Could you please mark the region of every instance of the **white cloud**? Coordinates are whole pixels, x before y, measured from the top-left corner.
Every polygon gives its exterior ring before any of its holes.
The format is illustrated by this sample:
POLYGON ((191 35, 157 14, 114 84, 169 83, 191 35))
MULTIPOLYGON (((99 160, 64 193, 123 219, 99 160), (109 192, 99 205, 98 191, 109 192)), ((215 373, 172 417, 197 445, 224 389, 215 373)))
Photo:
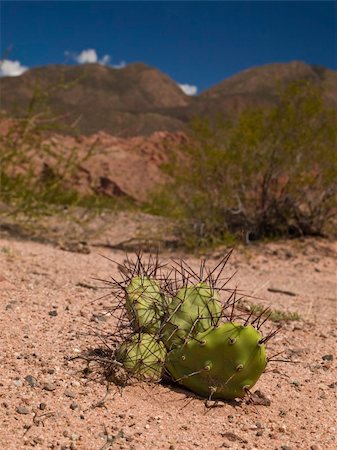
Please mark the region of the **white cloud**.
POLYGON ((120 63, 113 65, 111 65, 111 67, 117 69, 121 69, 125 67, 126 67, 126 63, 125 61, 121 61, 120 63))
POLYGON ((79 53, 74 56, 75 61, 80 64, 92 63, 96 63, 98 62, 98 58, 97 53, 95 49, 86 49, 79 53))
POLYGON ((18 61, 14 61, 5 59, 0 61, 0 77, 4 77, 8 76, 13 77, 22 75, 24 72, 28 70, 28 67, 21 65, 22 64, 18 61))
POLYGON ((116 69, 120 69, 126 67, 126 62, 122 61, 117 64, 110 64, 111 60, 111 56, 108 54, 106 54, 100 58, 99 57, 95 49, 85 49, 79 53, 75 53, 67 51, 65 52, 65 56, 72 59, 79 64, 90 64, 95 63, 100 64, 105 66, 109 66, 116 69))
POLYGON ((188 84, 178 84, 178 85, 185 94, 191 96, 195 95, 197 92, 198 91, 197 86, 188 84))

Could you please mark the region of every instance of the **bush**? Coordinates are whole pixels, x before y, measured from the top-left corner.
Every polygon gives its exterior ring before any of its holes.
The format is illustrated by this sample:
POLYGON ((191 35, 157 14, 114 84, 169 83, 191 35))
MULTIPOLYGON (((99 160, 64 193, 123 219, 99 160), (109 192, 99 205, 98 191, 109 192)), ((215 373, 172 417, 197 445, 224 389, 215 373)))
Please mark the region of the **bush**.
POLYGON ((337 169, 335 160, 336 154, 337 115, 335 110, 328 109, 323 102, 322 93, 318 87, 304 80, 289 85, 281 92, 277 106, 268 110, 248 109, 234 119, 219 118, 213 121, 198 118, 192 122, 187 145, 164 168, 172 178, 172 186, 167 187, 154 198, 154 208, 179 219, 179 231, 182 241, 189 247, 209 246, 226 241, 230 235, 244 233, 248 239, 265 237, 311 235, 323 235, 336 212, 336 183, 337 169))

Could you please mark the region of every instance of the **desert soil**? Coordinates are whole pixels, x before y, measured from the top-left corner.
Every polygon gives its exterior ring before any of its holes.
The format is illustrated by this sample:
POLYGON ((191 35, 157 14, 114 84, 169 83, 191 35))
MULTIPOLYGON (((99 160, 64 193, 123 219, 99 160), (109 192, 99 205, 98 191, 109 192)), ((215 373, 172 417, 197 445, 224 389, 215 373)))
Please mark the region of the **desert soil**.
MULTIPOLYGON (((337 382, 336 359, 336 267, 337 243, 320 240, 309 240, 261 244, 237 248, 227 267, 228 274, 238 271, 232 284, 259 298, 255 302, 285 312, 298 312, 300 320, 287 321, 268 347, 269 356, 284 351, 280 357, 290 362, 273 362, 252 390, 260 391, 261 403, 258 396, 251 402, 222 402, 213 408, 206 408, 203 400, 181 389, 166 385, 132 385, 121 390, 111 383, 106 399, 107 386, 97 372, 95 377, 82 371, 86 366, 82 360, 69 358, 102 344, 94 333, 115 329, 112 316, 102 314, 111 304, 111 297, 96 300, 107 292, 95 278, 119 277, 117 266, 100 255, 106 256, 120 263, 125 259, 125 252, 115 249, 92 247, 87 254, 66 251, 51 245, 2 237, 0 243, 0 322, 1 326, 0 435, 0 449, 73 449, 84 450, 115 449, 235 449, 336 450, 336 402, 337 382)), ((224 255, 218 251, 208 258, 211 267, 224 255)), ((186 256, 193 268, 199 265, 198 257, 186 256)), ((165 262, 173 256, 165 252, 161 257, 165 262)))

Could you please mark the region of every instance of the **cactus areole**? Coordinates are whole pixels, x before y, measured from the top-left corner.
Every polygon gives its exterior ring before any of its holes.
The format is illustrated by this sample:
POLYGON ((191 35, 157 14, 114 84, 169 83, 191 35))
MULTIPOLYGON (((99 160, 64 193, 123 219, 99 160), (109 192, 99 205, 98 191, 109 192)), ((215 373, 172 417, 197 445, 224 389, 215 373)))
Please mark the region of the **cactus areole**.
POLYGON ((214 328, 210 328, 204 332, 198 334, 183 345, 171 351, 166 358, 166 368, 175 381, 194 392, 202 396, 215 399, 231 400, 244 397, 257 381, 266 367, 266 358, 265 345, 260 343, 262 336, 252 325, 245 326, 232 322, 228 322, 214 328))

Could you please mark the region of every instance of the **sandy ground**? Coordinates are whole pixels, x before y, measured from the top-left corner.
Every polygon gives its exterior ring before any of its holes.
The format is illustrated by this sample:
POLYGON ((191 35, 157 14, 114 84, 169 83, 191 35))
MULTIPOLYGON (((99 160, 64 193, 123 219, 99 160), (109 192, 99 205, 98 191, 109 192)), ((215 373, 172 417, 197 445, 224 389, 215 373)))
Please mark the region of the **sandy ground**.
MULTIPOLYGON (((253 388, 261 391, 271 401, 264 405, 243 403, 221 403, 218 407, 207 409, 203 400, 180 389, 162 385, 148 386, 144 385, 128 386, 120 392, 113 384, 105 401, 100 403, 106 393, 106 384, 84 376, 85 363, 68 358, 98 345, 97 337, 88 335, 89 330, 114 330, 113 318, 108 316, 100 317, 100 313, 109 307, 110 298, 94 301, 105 292, 96 288, 102 285, 91 277, 107 279, 112 275, 118 276, 116 266, 105 259, 100 253, 122 263, 124 252, 103 248, 92 248, 89 254, 70 253, 49 245, 4 238, 0 241, 0 324, 1 328, 0 379, 0 448, 8 450, 31 449, 167 449, 173 450, 202 449, 283 449, 332 450, 337 448, 335 415, 337 384, 336 357, 336 243, 314 240, 275 243, 239 248, 228 265, 228 275, 238 269, 234 284, 262 299, 255 302, 283 311, 298 312, 302 320, 287 322, 279 334, 269 344, 269 355, 283 351, 290 363, 274 362, 253 388)), ((222 255, 220 251, 212 256, 210 265, 215 265, 222 255)), ((197 258, 188 257, 191 266, 198 265, 197 258)), ((170 254, 163 254, 163 260, 170 258, 170 254)))

